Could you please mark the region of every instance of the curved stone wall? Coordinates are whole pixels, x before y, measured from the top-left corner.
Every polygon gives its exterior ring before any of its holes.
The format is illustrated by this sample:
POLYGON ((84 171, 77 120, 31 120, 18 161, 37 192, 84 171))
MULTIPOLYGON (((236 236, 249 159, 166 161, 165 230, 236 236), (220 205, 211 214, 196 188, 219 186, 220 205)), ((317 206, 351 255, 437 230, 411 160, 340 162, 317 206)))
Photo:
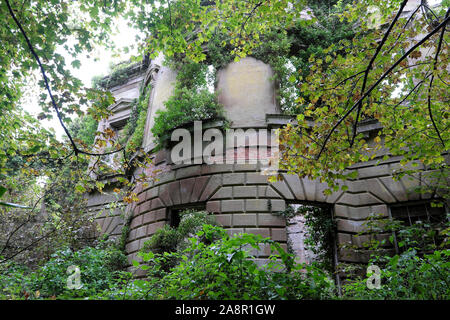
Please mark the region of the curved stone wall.
MULTIPOLYGON (((227 229, 230 234, 244 232, 259 234, 280 242, 282 246, 287 247, 286 219, 273 214, 284 210, 288 204, 308 203, 328 206, 337 224, 336 237, 336 262, 365 262, 369 252, 339 249, 341 244, 351 244, 361 248, 365 239, 355 235, 364 230, 365 219, 371 215, 390 216, 389 205, 430 199, 433 195, 415 193, 413 189, 425 180, 405 177, 396 182, 392 175, 399 167, 399 159, 394 157, 382 162, 383 151, 375 160, 348 168, 358 172, 358 179, 345 182, 349 190, 336 192, 327 196, 323 192, 327 184, 292 175, 282 174, 284 180, 269 184, 266 176, 261 174, 261 163, 252 163, 176 165, 172 163, 169 150, 164 150, 152 155, 154 164, 145 171, 148 177, 154 176, 145 188, 140 183, 135 190, 140 202, 128 205, 125 211, 131 216, 130 227, 126 248, 130 263, 146 240, 165 224, 170 223, 170 214, 175 210, 192 207, 202 208, 212 214, 218 223, 227 229)), ((238 63, 234 63, 218 73, 218 89, 228 117, 232 122, 233 127, 271 128, 281 126, 289 121, 291 117, 272 115, 280 111, 274 100, 275 88, 270 82, 272 72, 268 66, 252 58, 247 58, 238 63)), ((112 201, 106 196, 91 195, 89 207, 99 213, 97 219, 102 231, 118 236, 124 219, 112 209, 109 215, 99 210, 112 201)), ((152 116, 164 101, 158 98, 172 89, 175 74, 168 69, 163 73, 152 64, 155 71, 152 77, 155 82, 153 96, 150 105, 146 131, 148 135, 152 122, 152 116)), ((359 127, 359 131, 366 134, 370 144, 370 138, 381 127, 375 122, 367 122, 359 127)), ((230 152, 238 154, 243 150, 244 160, 249 158, 247 149, 265 144, 259 141, 254 146, 246 139, 245 145, 230 152)), ((257 255, 263 264, 269 253, 268 248, 262 248, 257 255)), ((146 135, 145 147, 152 136, 146 135)), ((380 238, 388 238, 388 234, 381 234, 380 238)), ((419 178, 423 178, 428 173, 424 171, 419 178)))

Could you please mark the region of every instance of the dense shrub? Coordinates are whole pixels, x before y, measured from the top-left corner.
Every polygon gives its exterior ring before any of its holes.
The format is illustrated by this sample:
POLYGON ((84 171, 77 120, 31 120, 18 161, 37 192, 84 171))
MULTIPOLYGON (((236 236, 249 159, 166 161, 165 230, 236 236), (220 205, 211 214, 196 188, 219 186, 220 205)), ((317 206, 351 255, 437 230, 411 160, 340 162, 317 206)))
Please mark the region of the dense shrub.
POLYGON ((251 234, 241 234, 230 237, 223 228, 204 224, 194 237, 189 238, 189 244, 185 250, 160 253, 140 253, 143 263, 134 262, 134 265, 147 271, 148 280, 137 280, 130 283, 120 290, 108 290, 98 297, 107 298, 150 299, 310 299, 329 298, 333 296, 334 285, 326 273, 312 266, 298 265, 294 260, 294 256, 286 253, 277 242, 251 234), (269 246, 273 253, 270 262, 264 267, 259 266, 254 256, 262 245, 269 246), (177 261, 177 264, 167 269, 168 262, 177 261))
MULTIPOLYGON (((450 299, 450 250, 438 250, 432 253, 422 256, 414 249, 410 248, 402 254, 391 257, 384 257, 385 262, 381 269, 381 287, 378 289, 369 289, 367 285, 367 279, 358 279, 343 286, 344 298, 349 299, 389 299, 393 300, 406 299, 424 299, 428 300, 443 299, 447 300, 450 299)), ((377 260, 372 260, 372 264, 380 265, 377 260)))
MULTIPOLYGON (((450 250, 443 248, 449 244, 445 240, 430 254, 416 247, 417 242, 409 240, 405 250, 401 254, 390 256, 374 253, 369 264, 380 266, 381 289, 369 289, 367 276, 347 280, 342 287, 342 296, 338 295, 331 274, 316 264, 307 265, 296 263, 294 255, 286 253, 277 242, 252 234, 241 234, 229 236, 223 228, 207 224, 207 212, 188 211, 183 213, 178 228, 166 227, 157 232, 139 254, 141 261, 133 261, 134 266, 147 272, 145 279, 134 279, 131 273, 117 271, 125 261, 124 255, 112 247, 102 249, 89 247, 75 252, 69 249, 57 251, 48 262, 34 272, 11 262, 0 268, 0 298, 7 299, 55 298, 60 299, 88 298, 95 299, 322 299, 450 299, 450 250), (67 286, 67 268, 71 265, 80 266, 83 288, 70 291, 67 286), (255 256, 264 246, 272 252, 268 262, 261 266, 255 256)), ((400 242, 411 238, 411 233, 404 231, 399 237, 400 242)), ((448 236, 448 228, 441 233, 448 236)), ((413 234, 417 235, 416 225, 413 234)))
POLYGON ((142 251, 147 252, 161 253, 166 252, 173 252, 185 246, 186 237, 197 232, 201 228, 203 224, 212 223, 212 220, 206 211, 186 210, 180 213, 180 222, 177 228, 166 225, 162 228, 157 230, 155 234, 148 240, 144 244, 142 251))
POLYGON ((450 222, 448 214, 433 222, 420 220, 411 225, 406 225, 403 221, 387 218, 369 217, 365 223, 366 229, 362 234, 369 239, 362 245, 372 253, 368 265, 377 265, 380 269, 381 288, 377 289, 369 289, 367 285, 368 278, 359 277, 351 281, 343 287, 344 298, 349 299, 450 299, 450 258, 449 241, 450 222), (383 254, 383 247, 394 245, 394 241, 397 245, 399 253, 394 255, 383 254), (377 236, 382 232, 391 232, 391 238, 380 240, 377 236))
POLYGON ((24 297, 24 293, 27 288, 27 275, 29 272, 28 268, 15 262, 12 260, 0 265, 0 299, 20 299, 24 297))
POLYGON ((173 95, 165 102, 166 110, 158 110, 156 114, 154 126, 152 128, 153 135, 159 139, 159 143, 163 144, 170 139, 170 132, 174 129, 183 125, 189 124, 198 120, 206 120, 223 118, 221 105, 218 104, 216 94, 210 92, 206 89, 202 89, 198 91, 194 89, 190 89, 183 87, 185 88, 176 89, 173 95))
POLYGON ((173 58, 168 62, 170 67, 177 70, 177 79, 173 95, 165 102, 165 110, 157 110, 154 124, 151 130, 154 136, 157 137, 160 146, 164 146, 170 139, 170 132, 178 127, 190 124, 198 120, 224 119, 222 105, 218 103, 217 94, 209 91, 213 81, 214 76, 206 64, 196 63, 183 59, 180 60, 173 58))
POLYGON ((6 299, 25 298, 29 299, 34 298, 47 298, 51 297, 64 298, 77 298, 86 297, 102 290, 109 288, 121 274, 121 270, 126 263, 126 259, 125 255, 114 247, 112 246, 107 248, 95 247, 87 247, 77 251, 73 251, 69 248, 63 249, 55 252, 47 262, 36 270, 32 271, 19 266, 11 262, 0 269, 0 283, 4 291, 0 293, 0 297, 6 299), (68 271, 69 266, 76 266, 80 268, 81 283, 82 287, 79 289, 68 289, 67 282, 69 276, 68 271))

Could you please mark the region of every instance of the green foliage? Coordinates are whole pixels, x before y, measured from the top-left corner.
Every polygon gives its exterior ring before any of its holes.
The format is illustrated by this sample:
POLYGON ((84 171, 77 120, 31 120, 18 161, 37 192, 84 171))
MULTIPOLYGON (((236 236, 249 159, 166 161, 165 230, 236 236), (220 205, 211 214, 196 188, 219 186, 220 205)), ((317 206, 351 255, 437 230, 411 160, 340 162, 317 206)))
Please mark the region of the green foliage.
MULTIPOLYGON (((356 236, 364 235, 368 239, 363 245, 363 251, 371 250, 369 265, 377 265, 381 271, 381 289, 368 289, 367 284, 367 278, 359 276, 349 280, 343 287, 343 299, 387 299, 391 300, 408 299, 423 299, 430 300, 443 299, 448 300, 450 296, 450 273, 449 224, 448 216, 443 218, 442 222, 431 223, 418 221, 412 225, 405 225, 403 221, 381 218, 376 215, 368 218, 365 224, 365 230, 356 236), (393 255, 382 249, 397 244, 400 253, 393 255), (377 236, 382 232, 391 232, 389 242, 377 236)), ((346 248, 358 249, 351 246, 342 246, 346 248)))
POLYGON ((143 69, 142 62, 129 61, 125 61, 117 64, 110 68, 109 74, 106 77, 98 76, 92 78, 92 87, 99 89, 108 89, 117 86, 126 82, 132 76, 143 69))
POLYGON ((223 47, 228 44, 232 46, 231 55, 237 58, 244 57, 262 42, 262 35, 266 34, 274 25, 278 25, 281 29, 285 29, 292 25, 305 7, 306 1, 298 1, 294 4, 286 0, 282 0, 271 2, 245 2, 233 0, 203 3, 195 0, 181 1, 173 1, 168 6, 168 1, 164 0, 137 12, 129 12, 131 23, 144 32, 147 40, 147 50, 155 57, 160 51, 169 57, 179 54, 184 55, 189 59, 196 62, 203 61, 206 57, 205 49, 208 43, 218 34, 225 34, 228 38, 222 43, 223 47))
POLYGON ((447 8, 435 8, 434 24, 418 9, 406 28, 408 17, 400 17, 391 29, 370 26, 368 8, 373 5, 378 6, 381 13, 381 22, 389 24, 400 7, 400 2, 366 0, 347 5, 337 17, 344 23, 357 27, 355 35, 350 39, 344 38, 309 57, 308 75, 301 78, 300 93, 297 104, 306 106, 304 113, 297 116, 298 125, 288 125, 280 131, 280 167, 290 173, 327 182, 330 188, 324 192, 328 194, 341 189, 345 191, 346 185, 340 181, 357 178, 357 171, 346 170, 354 164, 377 159, 376 163, 399 156, 401 167, 395 171, 402 174, 395 178, 410 177, 415 180, 424 167, 436 173, 436 177, 423 179, 419 184, 428 186, 444 201, 449 198, 448 167, 444 156, 449 148, 448 111, 448 46, 439 44, 448 42, 448 32, 435 29, 445 18, 447 8), (370 136, 363 135, 357 128, 364 120, 371 121, 376 120, 382 128, 370 136), (422 45, 416 40, 429 38, 422 45), (322 125, 311 126, 311 121, 322 125), (434 28, 435 32, 424 36, 434 28), (438 55, 429 53, 436 52, 440 50, 438 55))
POLYGON ((2 300, 9 299, 14 300, 19 299, 23 299, 24 292, 26 289, 26 281, 29 281, 27 276, 30 270, 26 267, 13 261, 8 261, 10 262, 0 265, 0 299, 2 300))
MULTIPOLYGON (((426 219, 416 221, 410 225, 403 221, 390 218, 386 218, 381 214, 379 215, 375 214, 368 217, 363 225, 363 230, 355 235, 355 237, 363 237, 368 240, 362 243, 363 250, 371 250, 373 253, 372 259, 380 254, 376 250, 395 245, 400 252, 406 251, 412 249, 416 250, 420 254, 428 253, 450 247, 449 236, 450 225, 449 214, 440 216, 435 216, 435 221, 426 221, 426 219), (388 239, 379 238, 382 233, 389 233, 390 235, 388 239)), ((358 250, 359 249, 357 245, 342 244, 340 247, 358 250)))
POLYGON ((95 139, 98 126, 98 121, 88 114, 87 114, 79 118, 75 118, 68 127, 74 139, 77 139, 77 142, 80 143, 86 148, 92 147, 95 139))
POLYGON ((388 300, 410 299, 419 300, 450 300, 450 250, 437 250, 432 253, 422 256, 414 249, 411 248, 401 254, 390 257, 385 257, 386 262, 381 269, 381 289, 368 289, 366 279, 358 279, 343 286, 343 298, 348 299, 365 299, 388 300))
POLYGON ((260 236, 251 234, 241 234, 229 237, 223 228, 204 224, 194 237, 188 240, 189 246, 182 251, 160 254, 156 254, 152 252, 139 254, 144 262, 140 267, 148 271, 148 280, 136 280, 118 293, 107 291, 102 295, 109 298, 113 296, 131 299, 311 299, 328 298, 333 296, 333 285, 326 274, 313 266, 302 266, 295 263, 293 256, 285 253, 278 243, 260 236), (269 246, 273 254, 269 263, 263 268, 258 266, 252 255, 264 245, 269 246), (167 270, 167 260, 178 261, 176 265, 167 270))
MULTIPOLYGON (((337 14, 348 1, 344 1, 337 5, 337 1, 313 1, 310 5, 313 9, 314 18, 310 20, 298 19, 286 28, 280 25, 266 26, 267 30, 259 36, 257 44, 247 52, 247 55, 254 57, 270 65, 275 73, 273 80, 279 88, 277 92, 277 98, 283 112, 289 114, 297 114, 303 111, 305 105, 299 105, 297 100, 300 95, 299 87, 302 81, 302 77, 306 77, 310 70, 309 57, 314 56, 325 58, 325 49, 329 46, 338 42, 343 39, 350 39, 354 36, 354 32, 350 24, 340 21, 337 14)), ((212 65, 218 70, 234 60, 233 50, 238 46, 229 43, 235 37, 219 32, 207 43, 206 57, 203 63, 212 65)))
POLYGON ((208 213, 203 211, 187 210, 180 213, 180 224, 175 228, 165 224, 163 228, 157 230, 155 234, 148 240, 144 244, 142 251, 146 253, 150 251, 156 253, 173 252, 179 250, 185 245, 186 238, 191 234, 195 234, 202 225, 207 223, 211 223, 212 220, 208 213))
POLYGON ((151 87, 149 84, 146 88, 142 86, 139 97, 133 104, 133 105, 129 120, 123 129, 123 132, 120 137, 120 144, 125 145, 126 150, 127 154, 131 154, 141 148, 143 140, 145 127, 147 116, 148 105, 151 93, 151 87))
POLYGON ((160 147, 164 145, 170 140, 170 132, 174 129, 181 126, 190 124, 197 120, 202 120, 223 119, 223 112, 222 107, 217 101, 217 94, 208 91, 206 78, 208 73, 208 69, 206 65, 190 62, 183 63, 177 77, 177 81, 174 93, 165 103, 166 109, 157 111, 154 124, 151 130, 154 136, 158 138, 160 147))
POLYGON ((333 257, 334 251, 333 247, 335 239, 335 222, 333 219, 329 208, 305 205, 302 205, 297 208, 293 206, 288 206, 284 211, 274 214, 283 216, 288 219, 300 214, 305 218, 304 222, 305 228, 305 233, 307 236, 305 240, 305 249, 314 253, 315 257, 315 262, 317 266, 332 273, 334 269, 333 262, 333 257))
POLYGON ((144 244, 143 251, 161 252, 170 252, 175 251, 178 244, 180 240, 180 233, 175 229, 165 224, 164 227, 157 230, 153 236, 148 240, 144 244))
POLYGON ((107 288, 114 282, 121 270, 126 264, 126 258, 124 254, 112 246, 104 248, 99 247, 87 247, 77 251, 73 251, 68 248, 56 251, 46 263, 35 271, 32 271, 20 266, 13 262, 3 265, 0 274, 0 282, 4 292, 0 292, 0 297, 8 299, 21 298, 44 298, 57 297, 61 299, 66 299, 81 298, 94 294, 107 288), (67 281, 69 274, 67 273, 68 267, 73 265, 79 267, 81 272, 81 277, 82 289, 69 289, 67 286, 67 281))

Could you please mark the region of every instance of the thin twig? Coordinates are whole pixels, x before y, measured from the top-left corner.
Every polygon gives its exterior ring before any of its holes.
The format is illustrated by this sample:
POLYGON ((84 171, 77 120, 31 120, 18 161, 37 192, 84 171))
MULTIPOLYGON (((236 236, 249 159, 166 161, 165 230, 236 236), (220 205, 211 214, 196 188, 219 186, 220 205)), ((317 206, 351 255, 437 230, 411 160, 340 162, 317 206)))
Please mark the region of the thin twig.
POLYGON ((415 50, 427 41, 443 27, 447 24, 449 19, 448 17, 434 29, 425 36, 413 46, 400 58, 386 71, 380 77, 362 96, 338 121, 333 127, 330 131, 326 137, 322 146, 316 158, 318 159, 324 151, 327 143, 331 136, 337 128, 354 110, 359 104, 363 100, 368 97, 373 90, 404 60, 415 50))

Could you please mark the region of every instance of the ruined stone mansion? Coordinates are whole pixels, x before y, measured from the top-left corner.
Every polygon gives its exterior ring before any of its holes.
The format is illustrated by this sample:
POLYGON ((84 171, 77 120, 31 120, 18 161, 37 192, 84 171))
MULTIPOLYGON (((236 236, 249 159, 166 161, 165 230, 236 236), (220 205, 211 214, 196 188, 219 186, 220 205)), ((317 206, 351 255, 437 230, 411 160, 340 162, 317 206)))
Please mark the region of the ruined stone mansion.
MULTIPOLYGON (((149 177, 156 172, 153 178, 148 179, 146 188, 140 182, 135 189, 139 201, 132 204, 124 204, 110 208, 109 204, 120 199, 113 190, 117 185, 114 178, 103 178, 107 184, 103 193, 92 193, 88 195, 88 210, 95 216, 101 232, 119 237, 128 214, 130 227, 126 243, 126 251, 130 261, 135 259, 138 251, 146 240, 165 224, 174 224, 180 211, 187 208, 191 208, 208 211, 230 234, 243 232, 259 234, 279 242, 285 249, 289 246, 303 261, 308 259, 303 244, 301 220, 295 219, 287 220, 279 215, 274 214, 285 210, 288 206, 306 204, 326 208, 336 224, 334 249, 334 263, 367 261, 368 254, 363 250, 342 249, 342 244, 351 244, 361 248, 365 238, 355 235, 363 230, 366 218, 375 215, 413 219, 420 216, 438 214, 442 208, 432 208, 428 204, 433 195, 415 193, 414 188, 424 180, 405 177, 398 181, 393 179, 393 173, 399 166, 399 157, 382 161, 383 150, 375 160, 352 166, 349 170, 357 170, 358 178, 344 183, 349 187, 347 191, 339 191, 327 196, 323 194, 326 184, 283 173, 283 180, 272 183, 268 182, 268 176, 261 173, 261 162, 238 161, 234 163, 210 164, 193 161, 189 164, 177 164, 171 160, 171 150, 166 149, 155 152, 155 142, 150 130, 154 122, 156 112, 164 107, 164 103, 173 92, 177 73, 170 69, 158 58, 147 63, 138 65, 126 82, 110 88, 117 102, 110 107, 114 115, 99 124, 99 129, 109 128, 118 131, 123 127, 131 113, 130 103, 138 97, 140 85, 150 83, 152 87, 142 148, 152 157, 152 165, 145 170, 149 177)), ((276 129, 296 118, 281 114, 276 97, 276 87, 272 80, 273 72, 270 66, 251 57, 247 57, 218 71, 215 91, 219 91, 219 102, 224 106, 225 114, 231 128, 276 129)), ((271 152, 271 138, 252 140, 250 136, 241 147, 226 151, 237 155, 243 150, 241 160, 249 160, 249 149, 263 145, 271 152)), ((367 121, 360 124, 358 130, 366 135, 369 141, 381 127, 376 121, 367 121)), ((258 254, 258 260, 262 265, 270 253, 268 248, 262 248, 258 254)), ((214 122, 209 122, 208 129, 219 125, 214 122)), ((379 234, 380 238, 387 238, 390 234, 379 234)))

